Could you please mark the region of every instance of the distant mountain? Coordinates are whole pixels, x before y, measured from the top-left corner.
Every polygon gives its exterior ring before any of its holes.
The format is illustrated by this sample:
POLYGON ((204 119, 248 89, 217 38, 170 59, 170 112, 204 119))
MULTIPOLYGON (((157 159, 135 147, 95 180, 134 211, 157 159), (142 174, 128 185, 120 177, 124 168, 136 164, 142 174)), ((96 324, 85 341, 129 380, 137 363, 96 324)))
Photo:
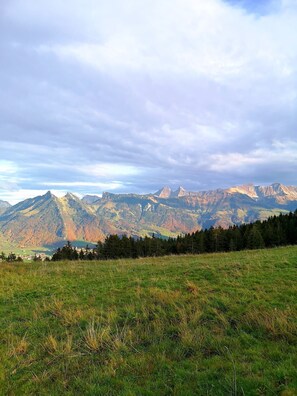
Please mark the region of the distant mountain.
POLYGON ((180 197, 185 196, 190 194, 184 189, 184 188, 180 186, 176 191, 172 191, 170 187, 166 186, 164 187, 152 195, 154 195, 160 198, 169 198, 180 197))
POLYGON ((92 204, 99 200, 100 198, 99 196, 95 195, 86 195, 82 198, 82 202, 83 202, 87 204, 92 204))
POLYGON ((154 192, 154 195, 160 198, 169 198, 171 196, 172 192, 171 188, 167 186, 164 187, 156 192, 155 194, 154 192))
POLYGON ((11 206, 8 202, 1 200, 0 201, 0 215, 4 212, 11 206))
POLYGON ((0 217, 0 229, 5 238, 21 247, 30 246, 40 246, 49 245, 59 241, 68 240, 98 240, 104 237, 101 228, 100 221, 94 213, 92 208, 87 207, 79 198, 74 195, 69 193, 63 198, 58 198, 48 191, 45 195, 26 200, 8 208, 0 217))
POLYGON ((171 194, 171 197, 183 197, 189 195, 189 191, 188 193, 184 188, 180 186, 178 189, 171 194))
POLYGON ((106 235, 115 233, 136 236, 141 236, 155 234, 165 236, 172 236, 214 226, 221 226, 225 228, 231 225, 251 222, 258 219, 262 220, 272 215, 297 209, 297 187, 287 186, 277 183, 267 186, 260 186, 246 185, 229 188, 198 192, 190 192, 181 187, 174 191, 167 186, 152 194, 141 195, 135 194, 114 194, 106 192, 101 197, 88 195, 81 199, 70 193, 59 199, 49 192, 45 195, 26 200, 13 206, 6 206, 0 215, 0 234, 3 240, 21 247, 44 246, 67 240, 95 242, 104 239, 106 235))

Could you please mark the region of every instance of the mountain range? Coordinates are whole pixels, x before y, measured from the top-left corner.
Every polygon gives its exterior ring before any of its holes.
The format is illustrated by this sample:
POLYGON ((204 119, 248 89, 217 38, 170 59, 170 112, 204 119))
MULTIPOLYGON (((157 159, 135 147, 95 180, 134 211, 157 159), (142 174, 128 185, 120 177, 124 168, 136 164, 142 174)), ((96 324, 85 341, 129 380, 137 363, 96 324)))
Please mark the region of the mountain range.
POLYGON ((243 185, 226 189, 219 189, 210 191, 190 192, 181 187, 174 191, 167 186, 154 193, 141 195, 135 194, 116 194, 105 192, 101 197, 94 195, 87 195, 81 199, 72 193, 68 193, 60 199, 48 191, 45 195, 24 200, 13 206, 6 202, 0 200, 0 251, 3 244, 10 244, 21 248, 32 247, 50 246, 66 240, 95 242, 104 239, 107 234, 125 234, 135 236, 140 236, 156 234, 166 237, 194 231, 198 229, 219 226, 226 228, 232 225, 252 222, 258 219, 262 220, 272 215, 295 210, 297 206, 297 187, 283 185, 278 182, 268 186, 243 185))

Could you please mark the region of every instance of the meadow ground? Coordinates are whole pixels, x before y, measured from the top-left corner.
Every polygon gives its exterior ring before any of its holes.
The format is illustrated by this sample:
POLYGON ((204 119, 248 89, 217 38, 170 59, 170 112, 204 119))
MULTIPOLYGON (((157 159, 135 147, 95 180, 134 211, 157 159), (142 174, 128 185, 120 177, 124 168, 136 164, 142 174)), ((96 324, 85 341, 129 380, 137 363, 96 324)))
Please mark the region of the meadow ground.
POLYGON ((291 396, 297 393, 297 247, 194 256, 179 256, 120 261, 0 264, 0 395, 241 395, 274 395, 291 396))

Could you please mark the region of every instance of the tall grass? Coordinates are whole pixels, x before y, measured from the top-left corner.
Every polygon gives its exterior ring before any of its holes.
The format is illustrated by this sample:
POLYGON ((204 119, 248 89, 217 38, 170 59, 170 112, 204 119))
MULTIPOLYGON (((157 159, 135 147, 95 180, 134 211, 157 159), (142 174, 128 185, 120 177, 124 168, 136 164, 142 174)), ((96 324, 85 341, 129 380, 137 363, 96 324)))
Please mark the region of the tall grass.
POLYGON ((296 395, 297 385, 297 246, 279 249, 206 255, 170 257, 102 262, 84 262, 0 264, 0 395, 177 395, 296 395))

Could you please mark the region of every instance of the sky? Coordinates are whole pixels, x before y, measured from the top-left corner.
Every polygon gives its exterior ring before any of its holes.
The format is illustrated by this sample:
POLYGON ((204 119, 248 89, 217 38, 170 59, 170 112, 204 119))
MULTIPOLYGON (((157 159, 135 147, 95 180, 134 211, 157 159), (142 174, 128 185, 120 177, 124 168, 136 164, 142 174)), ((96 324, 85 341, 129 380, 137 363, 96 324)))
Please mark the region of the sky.
POLYGON ((215 189, 250 183, 263 185, 275 182, 297 186, 297 0, 108 0, 0 0, 0 198, 12 203, 50 191, 58 195, 70 191, 79 195, 100 194, 104 191, 119 193, 152 193, 167 184, 175 189, 180 185, 191 191, 215 189))

